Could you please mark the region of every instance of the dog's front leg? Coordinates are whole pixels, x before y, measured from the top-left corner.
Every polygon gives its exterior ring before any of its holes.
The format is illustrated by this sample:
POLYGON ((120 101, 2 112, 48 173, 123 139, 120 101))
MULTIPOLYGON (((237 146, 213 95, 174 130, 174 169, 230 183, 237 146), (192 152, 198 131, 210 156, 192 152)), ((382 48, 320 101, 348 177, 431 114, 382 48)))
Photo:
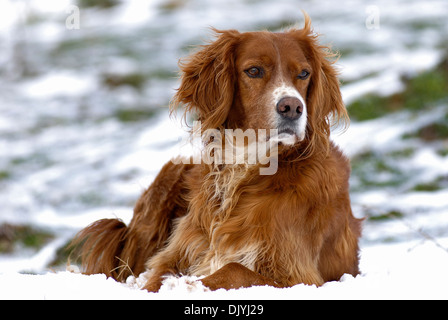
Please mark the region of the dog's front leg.
POLYGON ((243 287, 259 286, 263 286, 267 285, 275 287, 282 287, 280 284, 269 278, 263 276, 249 269, 238 263, 229 263, 211 275, 201 279, 202 283, 213 291, 222 288, 227 290, 231 289, 235 289, 243 287))
POLYGON ((151 292, 156 292, 160 289, 164 275, 173 275, 185 273, 188 274, 188 270, 209 247, 209 243, 207 242, 201 227, 196 225, 188 215, 179 219, 173 231, 172 237, 169 240, 168 245, 154 256, 150 258, 146 265, 148 270, 152 270, 152 274, 144 288, 151 292))
POLYGON ((168 272, 160 272, 153 274, 148 280, 143 289, 149 291, 149 292, 153 292, 155 293, 159 291, 162 285, 163 277, 164 275, 168 275, 172 273, 168 272))

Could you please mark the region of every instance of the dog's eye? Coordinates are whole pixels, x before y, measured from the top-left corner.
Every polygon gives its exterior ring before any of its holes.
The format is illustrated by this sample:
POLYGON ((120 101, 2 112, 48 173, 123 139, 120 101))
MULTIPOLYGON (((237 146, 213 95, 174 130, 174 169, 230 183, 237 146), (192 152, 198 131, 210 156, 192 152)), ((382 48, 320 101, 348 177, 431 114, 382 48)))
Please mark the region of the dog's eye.
POLYGON ((253 78, 259 78, 263 77, 263 69, 258 67, 252 67, 246 70, 245 69, 245 73, 250 77, 253 78))
POLYGON ((306 70, 302 70, 302 71, 297 77, 298 79, 303 80, 307 79, 309 77, 310 73, 310 72, 306 70))

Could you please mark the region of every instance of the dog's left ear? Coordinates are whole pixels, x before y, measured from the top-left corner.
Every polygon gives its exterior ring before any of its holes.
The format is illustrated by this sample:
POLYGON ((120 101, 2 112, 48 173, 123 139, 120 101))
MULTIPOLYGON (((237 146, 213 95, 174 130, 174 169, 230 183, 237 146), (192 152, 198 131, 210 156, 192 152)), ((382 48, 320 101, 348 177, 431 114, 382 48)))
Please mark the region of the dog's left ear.
POLYGON ((171 111, 180 104, 184 104, 186 108, 185 113, 195 111, 201 124, 202 131, 218 128, 223 125, 226 120, 232 104, 235 88, 235 79, 236 75, 235 64, 235 52, 239 39, 240 33, 235 30, 220 31, 213 29, 217 36, 217 39, 209 45, 202 46, 201 50, 193 54, 178 64, 181 70, 181 83, 171 103, 171 111))
POLYGON ((303 50, 308 61, 312 67, 312 72, 307 93, 307 103, 309 116, 316 127, 314 131, 320 135, 329 137, 331 125, 339 124, 347 127, 349 120, 348 115, 343 101, 339 85, 338 73, 334 66, 337 55, 331 51, 329 47, 319 45, 318 40, 318 35, 313 32, 309 16, 305 13, 305 24, 304 28, 299 30, 294 29, 289 32, 297 38, 303 50))

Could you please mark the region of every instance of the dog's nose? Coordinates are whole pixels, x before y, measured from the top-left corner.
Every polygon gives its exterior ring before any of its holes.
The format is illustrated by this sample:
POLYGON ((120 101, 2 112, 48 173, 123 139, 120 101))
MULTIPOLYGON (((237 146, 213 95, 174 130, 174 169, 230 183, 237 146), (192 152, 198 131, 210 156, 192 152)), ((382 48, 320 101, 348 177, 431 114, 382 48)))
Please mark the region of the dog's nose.
POLYGON ((277 112, 283 117, 291 120, 295 120, 299 118, 302 114, 303 110, 303 105, 301 101, 297 98, 295 97, 283 97, 277 104, 277 112))

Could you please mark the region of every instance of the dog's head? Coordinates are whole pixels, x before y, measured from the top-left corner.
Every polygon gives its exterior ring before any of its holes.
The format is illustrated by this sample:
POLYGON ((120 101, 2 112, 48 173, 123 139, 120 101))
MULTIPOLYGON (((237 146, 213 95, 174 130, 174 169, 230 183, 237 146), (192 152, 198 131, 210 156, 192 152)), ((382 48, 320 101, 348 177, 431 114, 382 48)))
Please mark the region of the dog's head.
POLYGON ((181 73, 181 84, 173 100, 172 106, 185 103, 186 112, 195 111, 202 124, 202 130, 221 128, 261 129, 277 129, 279 133, 293 137, 294 143, 316 144, 317 138, 327 145, 332 120, 349 120, 342 100, 336 71, 329 60, 334 56, 329 49, 318 44, 317 37, 312 31, 309 17, 305 14, 305 25, 303 29, 292 29, 283 33, 259 32, 240 33, 234 30, 221 31, 215 30, 217 39, 180 63, 181 73))

